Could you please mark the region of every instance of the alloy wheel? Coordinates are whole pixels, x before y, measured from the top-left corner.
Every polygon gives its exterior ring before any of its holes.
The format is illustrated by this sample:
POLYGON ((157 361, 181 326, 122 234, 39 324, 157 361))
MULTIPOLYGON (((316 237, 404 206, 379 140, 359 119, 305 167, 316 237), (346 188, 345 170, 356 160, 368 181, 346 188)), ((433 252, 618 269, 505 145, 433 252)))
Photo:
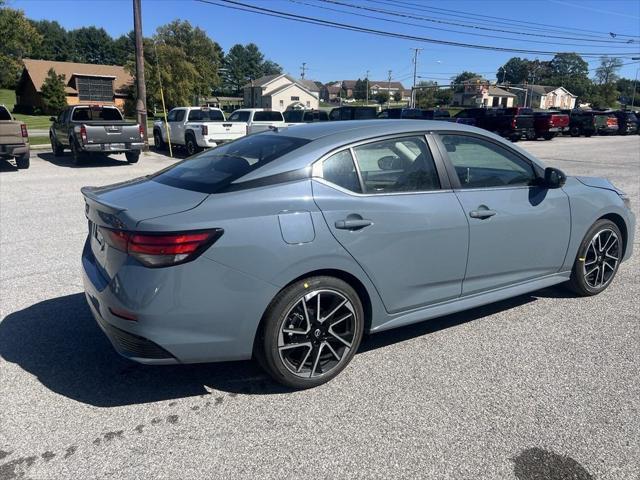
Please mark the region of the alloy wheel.
POLYGON ((612 279, 617 269, 621 254, 620 243, 618 236, 613 230, 607 228, 597 232, 588 245, 584 255, 583 270, 583 275, 585 282, 590 288, 597 289, 603 289, 612 279))
POLYGON ((353 345, 356 328, 356 319, 353 304, 342 294, 332 289, 318 289, 305 294, 288 310, 281 325, 278 337, 278 352, 283 365, 296 376, 304 378, 313 378, 327 374, 343 363, 353 345))

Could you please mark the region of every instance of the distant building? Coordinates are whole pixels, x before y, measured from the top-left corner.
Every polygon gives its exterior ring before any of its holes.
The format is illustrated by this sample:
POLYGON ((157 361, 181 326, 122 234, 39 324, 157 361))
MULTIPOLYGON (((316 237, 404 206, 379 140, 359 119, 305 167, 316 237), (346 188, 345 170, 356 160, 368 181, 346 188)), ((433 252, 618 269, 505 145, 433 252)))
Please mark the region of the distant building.
MULTIPOLYGON (((391 97, 398 91, 403 92, 403 97, 405 90, 401 82, 393 81, 390 82, 385 80, 379 81, 369 80, 369 85, 370 95, 374 96, 382 92, 388 92, 391 97)), ((340 82, 332 85, 340 85, 346 94, 346 98, 351 98, 354 96, 354 92, 357 80, 343 80, 340 82)), ((366 82, 366 79, 362 80, 366 82)), ((409 97, 410 99, 410 92, 409 97)))
POLYGON ((314 81, 306 80, 297 80, 285 74, 265 76, 252 81, 244 86, 244 106, 251 108, 263 108, 282 111, 289 109, 319 109, 319 104, 320 90, 314 81))
POLYGON ((516 95, 501 88, 491 85, 488 80, 481 77, 475 77, 463 82, 463 91, 454 93, 452 104, 453 106, 474 107, 512 107, 517 97, 516 95))
POLYGON ((37 109, 43 109, 44 105, 41 96, 41 89, 50 69, 54 70, 56 74, 65 76, 65 89, 67 104, 71 105, 81 103, 104 104, 114 104, 122 109, 127 95, 127 89, 133 82, 132 76, 121 66, 91 64, 23 59, 24 68, 16 89, 16 111, 30 113, 37 109))
MULTIPOLYGON (((526 106, 538 109, 575 109, 577 96, 568 91, 566 88, 562 87, 535 85, 528 85, 526 88, 526 106)), ((521 90, 515 92, 518 97, 519 105, 525 105, 525 91, 521 90)))

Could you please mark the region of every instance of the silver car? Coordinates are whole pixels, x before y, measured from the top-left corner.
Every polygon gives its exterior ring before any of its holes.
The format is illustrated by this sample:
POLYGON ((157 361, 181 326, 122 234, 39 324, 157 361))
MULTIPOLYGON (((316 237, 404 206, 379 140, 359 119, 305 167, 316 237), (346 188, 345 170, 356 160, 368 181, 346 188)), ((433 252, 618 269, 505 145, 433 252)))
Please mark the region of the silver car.
POLYGON ((482 305, 564 282, 579 295, 594 295, 604 290, 613 280, 621 262, 631 257, 635 219, 625 195, 605 179, 565 176, 511 143, 475 127, 445 122, 404 120, 376 120, 320 123, 290 127, 253 135, 202 153, 147 177, 101 188, 83 187, 89 231, 82 257, 86 295, 94 317, 120 354, 147 365, 255 359, 279 382, 298 389, 320 385, 336 375, 352 360, 364 333, 378 332, 482 305))

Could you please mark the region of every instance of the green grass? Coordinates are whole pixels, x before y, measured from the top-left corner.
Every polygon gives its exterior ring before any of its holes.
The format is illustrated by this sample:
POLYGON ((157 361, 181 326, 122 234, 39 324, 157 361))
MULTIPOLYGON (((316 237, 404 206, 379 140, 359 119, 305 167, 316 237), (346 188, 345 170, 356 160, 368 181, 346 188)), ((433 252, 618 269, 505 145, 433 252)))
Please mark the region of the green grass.
MULTIPOLYGON (((14 117, 18 120, 24 122, 29 130, 38 129, 49 129, 51 122, 48 115, 36 115, 14 114, 14 117)), ((5 89, 0 89, 0 104, 4 104, 11 112, 15 104, 15 93, 13 90, 5 89)))
POLYGON ((29 141, 30 145, 34 146, 35 145, 40 145, 49 144, 49 140, 48 136, 40 136, 32 137, 34 136, 29 136, 29 141))

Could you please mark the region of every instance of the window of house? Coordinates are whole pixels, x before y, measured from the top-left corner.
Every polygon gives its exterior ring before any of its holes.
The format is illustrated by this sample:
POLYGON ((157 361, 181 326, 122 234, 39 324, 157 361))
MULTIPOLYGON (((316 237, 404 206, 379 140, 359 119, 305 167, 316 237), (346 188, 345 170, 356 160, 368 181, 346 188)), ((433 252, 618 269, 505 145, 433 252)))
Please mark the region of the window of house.
POLYGON ((365 193, 390 193, 435 190, 440 188, 440 184, 433 158, 424 138, 419 136, 402 137, 375 142, 359 146, 354 148, 355 157, 360 173, 365 193))
POLYGON ((536 176, 533 166, 518 155, 506 148, 489 141, 470 136, 449 134, 443 134, 441 137, 446 149, 448 157, 455 169, 462 188, 480 188, 514 186, 525 186, 534 184, 536 176))
POLYGON ((310 101, 306 101, 306 106, 309 107, 310 107, 310 101))
POLYGON ((113 89, 113 78, 91 77, 86 77, 78 76, 76 79, 76 89, 78 90, 79 100, 82 101, 113 101, 114 92, 113 89))
POLYGON ((298 101, 300 100, 299 96, 291 96, 290 99, 291 97, 291 101, 298 101))
POLYGON ((284 106, 284 102, 285 101, 281 100, 279 102, 280 107, 283 108, 284 106))

